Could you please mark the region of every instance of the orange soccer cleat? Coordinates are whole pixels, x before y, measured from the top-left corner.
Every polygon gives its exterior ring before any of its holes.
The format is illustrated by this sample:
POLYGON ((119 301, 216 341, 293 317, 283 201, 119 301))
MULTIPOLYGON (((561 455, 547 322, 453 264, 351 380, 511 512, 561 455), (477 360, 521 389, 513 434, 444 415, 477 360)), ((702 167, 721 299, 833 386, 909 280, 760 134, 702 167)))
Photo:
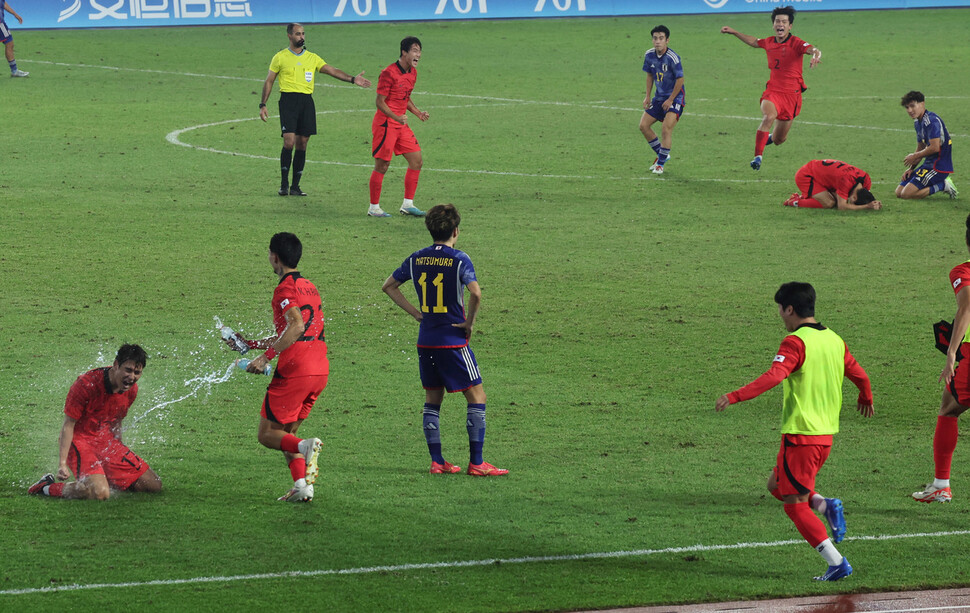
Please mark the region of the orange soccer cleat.
POLYGON ((452 464, 446 461, 442 464, 432 461, 429 473, 432 474, 452 474, 461 472, 461 467, 452 464))
POLYGON ((473 464, 469 464, 467 471, 467 474, 474 476, 486 477, 487 476, 502 476, 507 475, 509 471, 506 469, 501 469, 483 461, 482 463, 477 465, 473 464))

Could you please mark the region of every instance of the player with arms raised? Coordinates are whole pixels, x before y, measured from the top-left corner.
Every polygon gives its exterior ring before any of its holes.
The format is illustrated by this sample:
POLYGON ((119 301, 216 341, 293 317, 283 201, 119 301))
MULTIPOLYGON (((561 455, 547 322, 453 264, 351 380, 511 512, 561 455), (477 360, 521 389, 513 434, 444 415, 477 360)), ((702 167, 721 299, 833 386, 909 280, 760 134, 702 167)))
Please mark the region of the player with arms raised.
POLYGON ((663 174, 665 164, 669 157, 673 130, 683 112, 685 103, 684 74, 680 56, 668 47, 670 32, 666 26, 660 25, 651 30, 653 49, 645 54, 643 69, 646 74, 646 96, 643 103, 644 111, 640 121, 639 128, 658 157, 649 169, 655 174, 663 174), (657 121, 662 122, 661 136, 659 140, 651 127, 657 121), (655 84, 656 90, 652 100, 650 94, 655 84))
POLYGON ((734 35, 747 45, 766 50, 770 73, 770 77, 760 101, 763 118, 756 134, 755 156, 750 165, 755 170, 760 170, 764 150, 767 144, 781 145, 786 139, 793 122, 801 110, 802 93, 807 89, 802 75, 804 55, 811 54, 810 68, 814 68, 821 60, 821 50, 791 34, 796 11, 792 6, 775 8, 771 14, 775 36, 761 39, 741 33, 727 26, 721 28, 721 33, 734 35), (772 132, 776 119, 777 124, 772 132))
POLYGON ((459 235, 460 216, 453 204, 435 205, 428 212, 425 223, 434 241, 433 245, 412 253, 384 283, 382 289, 395 303, 420 323, 417 345, 421 383, 427 392, 423 413, 423 427, 431 458, 430 474, 457 473, 461 468, 444 460, 441 450, 439 415, 445 389, 450 393, 462 392, 467 400, 467 427, 470 451, 470 463, 466 473, 475 476, 502 476, 509 472, 483 461, 482 455, 485 433, 486 398, 478 365, 469 345, 475 319, 481 303, 481 292, 472 263, 468 255, 454 247, 459 235), (413 281, 418 297, 418 306, 411 304, 399 288, 409 280, 413 281), (465 287, 470 293, 466 312, 464 301, 465 287))
POLYGON ((880 210, 882 205, 871 192, 871 178, 866 172, 850 164, 837 160, 813 160, 801 167, 795 176, 796 184, 802 194, 794 193, 782 204, 789 206, 804 208, 835 208, 839 210, 880 210))
POLYGON ((836 581, 851 574, 854 570, 833 545, 844 539, 846 528, 841 500, 822 496, 814 491, 816 475, 828 458, 835 433, 839 431, 843 379, 847 376, 859 389, 858 410, 865 417, 873 416, 873 400, 868 376, 836 333, 817 322, 814 316, 816 295, 813 287, 807 283, 790 282, 782 285, 774 296, 780 316, 789 335, 784 338, 769 370, 748 385, 719 397, 715 405, 716 411, 722 411, 732 404, 750 399, 784 382, 781 448, 767 486, 772 495, 785 503, 784 510, 805 540, 816 549, 829 565, 827 571, 814 579, 821 581, 836 581), (829 539, 825 527, 813 510, 825 515, 833 532, 829 539))

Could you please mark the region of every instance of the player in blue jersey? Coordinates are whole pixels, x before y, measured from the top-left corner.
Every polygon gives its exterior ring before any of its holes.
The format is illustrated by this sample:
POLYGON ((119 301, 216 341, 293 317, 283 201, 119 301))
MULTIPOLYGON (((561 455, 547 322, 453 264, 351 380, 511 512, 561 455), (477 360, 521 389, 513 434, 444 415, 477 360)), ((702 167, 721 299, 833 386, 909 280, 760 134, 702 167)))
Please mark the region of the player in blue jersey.
POLYGON ((29 73, 18 69, 15 58, 13 38, 8 26, 5 22, 5 12, 8 12, 16 18, 20 24, 24 23, 22 17, 13 10, 4 0, 0 0, 0 43, 3 43, 5 48, 5 56, 11 69, 11 77, 28 77, 29 73))
POLYGON ((649 169, 655 174, 662 174, 670 153, 672 132, 683 111, 685 101, 684 74, 680 56, 667 47, 671 31, 665 26, 659 25, 651 31, 654 49, 646 52, 642 70, 647 73, 646 80, 646 96, 643 103, 644 113, 640 121, 639 128, 658 157, 649 169), (657 121, 662 123, 661 135, 659 139, 651 127, 657 121), (651 99, 651 89, 655 86, 655 93, 651 99))
POLYGON ((384 283, 382 289, 395 303, 420 323, 417 345, 421 381, 426 393, 423 415, 423 427, 431 458, 430 474, 459 473, 461 468, 445 461, 442 455, 439 426, 439 413, 445 390, 451 393, 462 392, 467 400, 467 429, 469 438, 470 460, 467 473, 474 476, 499 476, 508 474, 508 470, 497 468, 483 460, 482 454, 485 432, 486 399, 477 363, 468 343, 481 302, 481 292, 471 260, 465 253, 454 248, 459 234, 460 215, 452 203, 433 206, 426 214, 425 223, 434 241, 433 245, 412 253, 384 283), (409 280, 413 281, 418 296, 418 306, 411 304, 399 287, 409 280), (467 309, 464 300, 465 287, 469 293, 467 309))
POLYGON ((925 96, 920 91, 911 91, 902 97, 901 104, 913 120, 917 138, 917 151, 906 156, 903 161, 909 168, 903 174, 900 183, 895 192, 897 197, 903 199, 921 199, 939 191, 944 191, 952 199, 958 197, 958 191, 949 175, 953 172, 952 155, 952 141, 944 123, 938 115, 925 109, 925 96))

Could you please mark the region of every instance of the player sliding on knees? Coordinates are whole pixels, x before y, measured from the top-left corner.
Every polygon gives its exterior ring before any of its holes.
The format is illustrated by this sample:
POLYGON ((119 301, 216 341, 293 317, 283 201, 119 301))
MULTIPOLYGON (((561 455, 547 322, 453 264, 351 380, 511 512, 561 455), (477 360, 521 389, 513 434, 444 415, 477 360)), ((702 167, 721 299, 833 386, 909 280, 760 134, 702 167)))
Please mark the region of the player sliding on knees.
POLYGON ((814 68, 821 60, 822 54, 819 49, 791 34, 796 10, 792 6, 775 8, 771 14, 775 36, 761 39, 741 33, 727 26, 721 28, 721 33, 734 35, 747 45, 766 50, 770 75, 760 102, 763 117, 756 133, 755 156, 750 165, 753 170, 760 170, 764 148, 769 144, 781 145, 786 139, 793 122, 801 110, 802 93, 807 89, 802 74, 803 65, 802 56, 811 54, 810 68, 814 68))
POLYGON ((813 160, 801 167, 795 176, 796 186, 801 190, 801 194, 793 193, 783 204, 787 206, 806 208, 820 208, 844 210, 880 210, 882 205, 871 192, 871 177, 864 171, 840 160, 813 160))

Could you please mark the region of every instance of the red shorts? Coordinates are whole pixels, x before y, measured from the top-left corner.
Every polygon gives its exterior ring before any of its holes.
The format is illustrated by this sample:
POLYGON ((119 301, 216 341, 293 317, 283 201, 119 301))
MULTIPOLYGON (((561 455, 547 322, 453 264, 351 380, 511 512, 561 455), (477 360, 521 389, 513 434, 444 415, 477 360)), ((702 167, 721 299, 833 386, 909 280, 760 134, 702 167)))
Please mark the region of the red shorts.
POLYGON ((383 115, 377 114, 372 123, 372 132, 373 136, 372 147, 372 157, 390 162, 393 156, 421 150, 414 134, 409 126, 396 123, 391 121, 383 115))
POLYGON ((68 465, 79 481, 89 475, 100 474, 105 475, 110 487, 123 490, 127 489, 139 479, 149 469, 149 465, 121 442, 114 438, 91 438, 73 437, 68 456, 68 465))
POLYGON ((783 435, 781 445, 774 470, 775 479, 778 485, 778 493, 782 496, 807 494, 815 490, 815 476, 824 464, 831 450, 831 445, 801 444, 794 444, 790 435, 783 435))
POLYGON ((802 196, 807 198, 826 190, 816 188, 814 177, 807 171, 807 164, 798 170, 795 176, 795 182, 802 196))
POLYGON ((261 410, 262 417, 274 422, 282 424, 287 424, 306 419, 319 395, 323 391, 327 384, 328 375, 313 375, 288 378, 274 378, 268 387, 261 410))
POLYGON ((767 100, 773 103, 777 112, 777 119, 781 121, 789 121, 797 117, 800 111, 802 103, 802 97, 801 93, 787 94, 765 90, 761 98, 761 102, 767 100))
POLYGON ((960 348, 960 352, 963 357, 957 364, 954 375, 949 385, 949 390, 957 402, 963 406, 970 406, 970 364, 967 363, 970 358, 970 343, 963 343, 960 348))

